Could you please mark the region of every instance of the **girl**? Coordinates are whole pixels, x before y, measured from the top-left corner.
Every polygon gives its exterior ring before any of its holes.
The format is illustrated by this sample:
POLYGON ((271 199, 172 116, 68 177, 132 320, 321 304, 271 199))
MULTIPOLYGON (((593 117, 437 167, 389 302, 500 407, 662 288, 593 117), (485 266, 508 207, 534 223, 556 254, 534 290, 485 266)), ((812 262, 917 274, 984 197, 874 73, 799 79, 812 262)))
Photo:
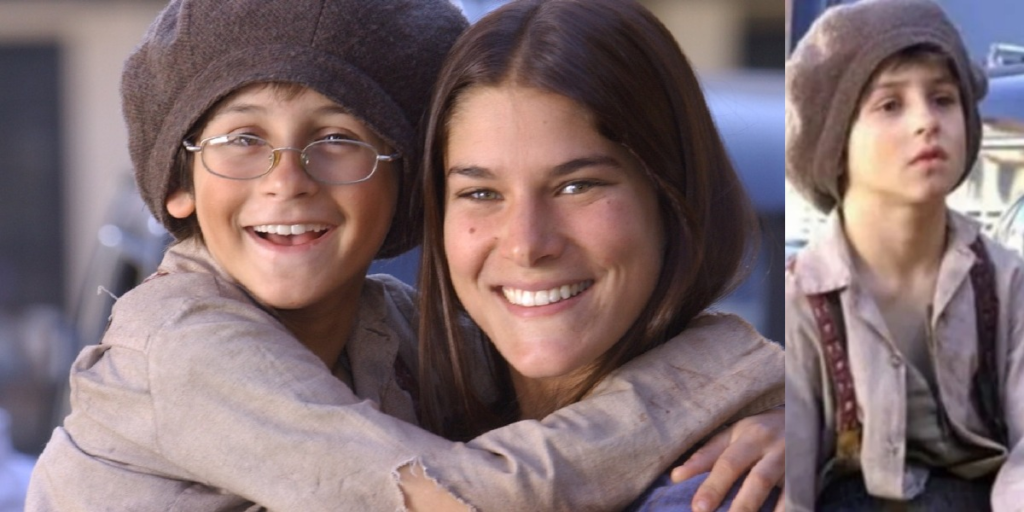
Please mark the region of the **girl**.
MULTIPOLYGON (((674 371, 698 375, 704 386, 679 389, 679 394, 776 406, 780 396, 765 395, 755 382, 768 381, 780 392, 783 379, 783 352, 736 317, 705 312, 738 281, 754 235, 752 211, 715 128, 694 73, 669 32, 640 4, 618 0, 519 0, 497 9, 468 30, 460 39, 441 74, 428 120, 424 194, 426 228, 421 277, 421 377, 425 423, 437 432, 462 440, 516 420, 539 419, 598 390, 613 369, 673 339, 690 357, 674 371), (488 353, 498 397, 482 396, 472 379, 470 359, 488 353), (489 345, 449 328, 465 311, 482 328, 489 345)), ((753 509, 781 479, 782 471, 757 466, 742 492, 753 509)), ((729 422, 733 412, 713 405, 686 420, 705 433, 729 422)), ((624 460, 618 485, 638 494, 651 482, 647 475, 625 470, 632 458, 624 460)), ((590 487, 613 510, 629 504, 601 486, 590 487)), ((681 453, 669 450, 659 462, 664 469, 681 453)), ((711 508, 702 495, 693 501, 698 510, 711 508)), ((768 458, 782 462, 782 446, 768 458)))

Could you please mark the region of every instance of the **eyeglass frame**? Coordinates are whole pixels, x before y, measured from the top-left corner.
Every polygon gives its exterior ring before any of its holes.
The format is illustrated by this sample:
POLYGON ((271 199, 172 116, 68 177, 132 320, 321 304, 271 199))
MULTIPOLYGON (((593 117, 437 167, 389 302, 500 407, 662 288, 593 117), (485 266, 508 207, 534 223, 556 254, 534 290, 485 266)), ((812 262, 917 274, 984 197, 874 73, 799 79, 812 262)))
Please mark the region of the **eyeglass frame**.
POLYGON ((353 144, 367 148, 373 151, 376 155, 373 168, 368 175, 358 180, 339 182, 326 181, 318 178, 308 171, 306 164, 307 159, 306 150, 317 144, 331 141, 317 140, 309 143, 304 148, 286 147, 271 148, 272 161, 266 171, 252 177, 233 177, 222 174, 210 169, 201 153, 209 141, 223 137, 243 137, 247 139, 256 139, 264 142, 269 146, 271 145, 269 141, 261 137, 247 134, 221 134, 204 138, 194 145, 187 139, 182 140, 182 144, 185 150, 191 153, 199 154, 203 166, 206 171, 221 178, 238 181, 252 180, 266 176, 275 169, 280 162, 280 151, 296 151, 300 153, 299 161, 304 173, 316 182, 327 185, 345 185, 361 183, 370 179, 375 174, 380 162, 392 162, 401 159, 401 153, 381 154, 379 150, 371 144, 361 141, 355 140, 333 141, 353 144))

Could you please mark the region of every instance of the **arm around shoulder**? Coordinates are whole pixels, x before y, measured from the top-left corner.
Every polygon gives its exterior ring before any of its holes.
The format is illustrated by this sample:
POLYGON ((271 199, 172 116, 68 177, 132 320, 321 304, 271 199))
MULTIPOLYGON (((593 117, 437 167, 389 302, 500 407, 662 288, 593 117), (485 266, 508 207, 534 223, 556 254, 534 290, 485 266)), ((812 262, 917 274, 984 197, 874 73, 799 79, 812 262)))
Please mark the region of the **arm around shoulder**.
POLYGON ((479 448, 499 454, 485 467, 470 468, 449 453, 443 460, 424 459, 429 472, 482 510, 518 509, 527 510, 617 509, 626 506, 681 455, 718 427, 741 415, 757 413, 783 403, 784 353, 777 345, 761 338, 748 324, 730 315, 706 315, 694 321, 689 329, 669 342, 633 360, 605 379, 582 401, 559 410, 540 421, 522 421, 488 433, 468 443, 466 448, 479 448))

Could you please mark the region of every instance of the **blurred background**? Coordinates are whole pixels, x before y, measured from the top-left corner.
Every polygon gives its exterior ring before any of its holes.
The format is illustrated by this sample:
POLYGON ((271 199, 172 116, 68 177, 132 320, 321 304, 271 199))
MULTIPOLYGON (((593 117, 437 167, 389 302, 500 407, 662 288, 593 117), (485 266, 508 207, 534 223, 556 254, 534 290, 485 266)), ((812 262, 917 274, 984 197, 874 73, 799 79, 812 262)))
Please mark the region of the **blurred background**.
MULTIPOLYGON (((80 347, 100 340, 113 299, 153 271, 169 238, 136 197, 118 91, 122 63, 165 2, 145 0, 0 0, 0 150, 5 166, 0 175, 0 512, 19 509, 32 462, 66 412, 67 371, 80 347)), ((783 66, 786 43, 786 8, 784 0, 642 0, 672 31, 701 76, 707 98, 731 154, 758 209, 766 232, 757 266, 743 286, 719 306, 740 313, 772 339, 782 339, 782 256, 784 216, 783 152, 783 66)), ((392 273, 413 283, 418 257, 415 253, 375 264, 374 270, 392 273)), ((473 21, 503 2, 488 0, 454 0, 473 21)))
MULTIPOLYGON (((984 69, 989 79, 989 94, 979 105, 984 125, 982 148, 976 165, 962 185, 950 195, 947 202, 953 208, 979 220, 983 225, 986 233, 1020 253, 1024 253, 1024 134, 1024 29, 1020 23, 1024 16, 1024 2, 1017 0, 936 0, 958 27, 967 46, 971 58, 984 69)), ((825 218, 786 183, 786 255, 799 250, 822 224, 825 218)), ((853 0, 788 0, 786 6, 788 23, 787 40, 790 45, 798 41, 812 21, 828 6, 853 0)))

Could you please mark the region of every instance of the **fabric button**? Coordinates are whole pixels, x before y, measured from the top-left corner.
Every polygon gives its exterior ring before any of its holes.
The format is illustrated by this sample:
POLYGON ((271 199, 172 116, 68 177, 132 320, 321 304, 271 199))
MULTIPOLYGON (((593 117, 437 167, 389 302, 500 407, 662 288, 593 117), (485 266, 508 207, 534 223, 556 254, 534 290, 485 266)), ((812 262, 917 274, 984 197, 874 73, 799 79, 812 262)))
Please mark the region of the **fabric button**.
POLYGON ((891 363, 894 368, 899 368, 902 364, 902 359, 899 355, 895 354, 894 353, 891 357, 891 363))

